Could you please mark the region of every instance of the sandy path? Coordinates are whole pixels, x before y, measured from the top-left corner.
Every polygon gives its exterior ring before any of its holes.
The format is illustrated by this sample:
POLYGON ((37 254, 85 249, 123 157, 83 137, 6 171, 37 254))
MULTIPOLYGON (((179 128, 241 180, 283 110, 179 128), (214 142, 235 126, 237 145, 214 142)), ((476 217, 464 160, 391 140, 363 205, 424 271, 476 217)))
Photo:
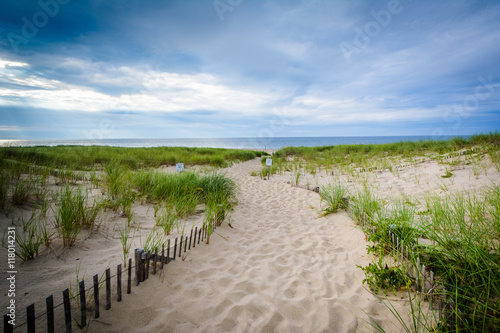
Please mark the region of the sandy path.
POLYGON ((112 309, 103 313, 101 318, 91 326, 91 332, 212 332, 230 331, 241 332, 346 332, 358 329, 367 331, 367 316, 364 311, 372 316, 389 331, 400 331, 393 326, 394 319, 382 304, 361 285, 365 274, 355 265, 366 265, 371 261, 366 254, 364 235, 346 214, 340 213, 318 218, 319 196, 312 192, 249 176, 249 171, 260 166, 258 159, 233 166, 228 173, 240 186, 239 202, 232 215, 233 230, 226 224, 216 230, 209 245, 199 245, 189 253, 185 261, 178 260, 168 265, 160 276, 153 276, 139 287, 133 288, 132 295, 126 295, 121 303, 114 302, 112 309))

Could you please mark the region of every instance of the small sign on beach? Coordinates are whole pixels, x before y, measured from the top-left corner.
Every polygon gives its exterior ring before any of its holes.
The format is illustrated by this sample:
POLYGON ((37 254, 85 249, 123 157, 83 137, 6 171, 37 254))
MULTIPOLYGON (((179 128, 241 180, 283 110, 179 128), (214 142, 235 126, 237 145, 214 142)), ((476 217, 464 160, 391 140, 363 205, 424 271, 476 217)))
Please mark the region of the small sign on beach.
POLYGON ((271 158, 267 158, 266 161, 266 166, 272 166, 272 159, 271 158))
POLYGON ((182 163, 178 163, 177 162, 176 167, 177 172, 181 172, 184 171, 184 164, 182 163))

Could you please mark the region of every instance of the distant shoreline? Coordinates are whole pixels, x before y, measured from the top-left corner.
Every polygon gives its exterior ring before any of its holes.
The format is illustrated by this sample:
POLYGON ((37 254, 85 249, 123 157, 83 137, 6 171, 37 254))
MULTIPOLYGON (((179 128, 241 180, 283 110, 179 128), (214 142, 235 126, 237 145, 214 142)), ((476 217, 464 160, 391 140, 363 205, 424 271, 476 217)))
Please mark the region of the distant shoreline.
POLYGON ((438 137, 428 136, 389 136, 337 137, 280 137, 258 138, 213 138, 197 139, 193 138, 177 139, 108 139, 90 140, 86 139, 58 140, 0 140, 0 147, 6 147, 10 146, 17 147, 44 146, 70 145, 89 146, 95 145, 100 146, 133 147, 179 147, 202 148, 246 149, 257 149, 261 150, 272 149, 279 149, 291 146, 297 147, 301 146, 308 147, 336 145, 361 144, 376 144, 391 143, 403 141, 442 140, 447 140, 456 137, 460 137, 467 138, 471 135, 463 135, 461 136, 442 136, 438 137))

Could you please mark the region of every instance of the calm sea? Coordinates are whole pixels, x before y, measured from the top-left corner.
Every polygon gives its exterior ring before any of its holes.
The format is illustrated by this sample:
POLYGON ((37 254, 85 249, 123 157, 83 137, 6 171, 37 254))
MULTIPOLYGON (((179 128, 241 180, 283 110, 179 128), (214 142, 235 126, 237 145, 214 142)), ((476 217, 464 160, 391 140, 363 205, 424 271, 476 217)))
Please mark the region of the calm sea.
MULTIPOLYGON (((194 147, 226 148, 247 149, 278 149, 289 146, 303 146, 308 147, 347 144, 372 144, 389 143, 403 141, 436 140, 436 137, 428 136, 367 136, 363 137, 285 137, 263 138, 224 138, 196 139, 192 138, 180 139, 113 139, 91 140, 0 140, 0 146, 46 146, 69 145, 83 145, 87 146, 92 145, 107 146, 130 147, 151 147, 166 146, 171 147, 175 146, 194 147)), ((451 138, 451 136, 445 136, 438 139, 446 139, 451 138)))

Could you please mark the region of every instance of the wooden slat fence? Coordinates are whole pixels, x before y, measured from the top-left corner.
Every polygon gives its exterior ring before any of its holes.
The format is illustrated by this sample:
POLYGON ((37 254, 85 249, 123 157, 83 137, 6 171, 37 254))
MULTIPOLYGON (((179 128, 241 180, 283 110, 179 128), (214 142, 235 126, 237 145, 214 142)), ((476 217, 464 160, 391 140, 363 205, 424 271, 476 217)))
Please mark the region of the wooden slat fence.
MULTIPOLYGON (((406 268, 406 272, 410 277, 414 279, 414 287, 416 292, 420 294, 422 298, 429 301, 430 310, 438 310, 438 316, 439 320, 443 320, 444 316, 455 316, 461 312, 454 303, 452 297, 447 296, 446 290, 443 286, 439 285, 432 270, 428 271, 425 265, 421 263, 421 259, 414 249, 413 245, 409 245, 404 243, 393 229, 388 231, 390 242, 391 255, 393 256, 396 265, 406 268), (435 292, 440 289, 439 293, 435 292)), ((375 234, 376 228, 373 222, 373 219, 363 212, 362 217, 358 219, 361 225, 364 230, 372 230, 375 234)), ((353 219, 356 219, 349 208, 349 200, 346 196, 343 201, 347 211, 353 219)))
MULTIPOLYGON (((79 282, 77 295, 73 296, 73 300, 79 304, 79 317, 78 328, 82 329, 88 326, 91 320, 100 318, 101 314, 100 293, 102 285, 105 284, 105 300, 104 309, 109 310, 112 305, 112 289, 111 285, 112 279, 116 278, 116 301, 120 302, 122 298, 122 274, 126 273, 127 284, 126 293, 130 295, 132 286, 132 268, 135 273, 135 286, 139 286, 143 282, 148 279, 150 270, 154 276, 159 270, 163 270, 164 266, 176 259, 178 249, 178 257, 182 258, 182 251, 184 246, 184 253, 204 240, 218 227, 215 218, 211 223, 200 228, 191 229, 190 235, 185 237, 175 238, 173 248, 171 248, 169 238, 166 249, 164 245, 161 249, 155 248, 154 253, 147 253, 141 248, 135 249, 134 258, 135 262, 132 266, 132 258, 128 258, 128 269, 124 272, 121 264, 117 265, 115 274, 111 275, 110 268, 106 269, 105 273, 101 275, 102 283, 97 274, 93 276, 93 285, 86 289, 84 280, 79 282), (87 296, 88 292, 93 292, 93 309, 87 309, 87 296), (92 310, 93 318, 88 318, 87 310, 92 310), (173 249, 173 255, 169 255, 173 249)), ((63 301, 54 306, 53 295, 47 296, 45 311, 36 315, 34 302, 26 307, 26 320, 20 324, 13 326, 9 323, 10 318, 6 313, 3 318, 4 333, 25 330, 30 333, 35 332, 36 321, 45 318, 47 328, 43 330, 49 333, 55 332, 55 310, 62 307, 64 314, 64 325, 66 333, 73 332, 73 314, 72 310, 70 290, 66 288, 62 293, 63 301)))

